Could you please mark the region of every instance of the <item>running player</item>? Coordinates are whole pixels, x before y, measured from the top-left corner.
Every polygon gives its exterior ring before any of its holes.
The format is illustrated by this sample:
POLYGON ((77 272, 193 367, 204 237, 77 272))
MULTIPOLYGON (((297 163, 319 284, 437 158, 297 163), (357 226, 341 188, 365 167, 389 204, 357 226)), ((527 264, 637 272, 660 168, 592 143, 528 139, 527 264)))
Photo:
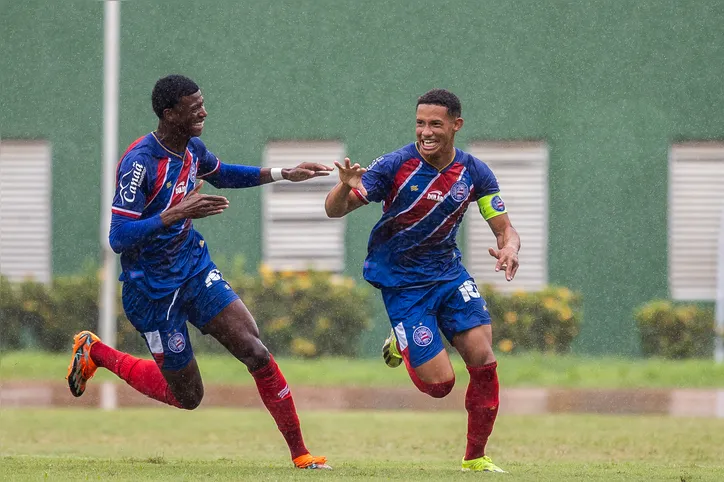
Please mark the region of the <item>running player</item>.
POLYGON ((206 242, 194 228, 192 220, 222 213, 229 206, 226 197, 200 193, 203 179, 218 188, 246 188, 279 180, 302 181, 328 174, 333 168, 313 163, 303 163, 292 169, 272 169, 221 163, 199 138, 207 115, 202 94, 197 84, 187 77, 172 75, 157 80, 152 93, 152 107, 159 119, 157 130, 133 142, 118 164, 109 240, 114 251, 121 254, 124 310, 128 318, 143 337, 155 360, 139 359, 105 345, 94 333, 84 331, 76 335, 67 378, 72 394, 77 397, 84 393, 87 382, 100 366, 110 370, 139 392, 171 406, 191 410, 199 406, 203 397, 203 383, 188 335, 187 320, 203 333, 214 337, 245 365, 254 379, 263 403, 271 414, 288 445, 295 466, 301 468, 329 468, 324 457, 311 456, 305 445, 291 392, 275 360, 261 341, 255 320, 211 260, 206 242))
POLYGON ((391 333, 383 346, 383 355, 388 366, 397 367, 404 361, 412 381, 420 391, 437 398, 445 397, 454 387, 455 377, 451 363, 440 336, 440 331, 459 353, 466 364, 470 377, 464 404, 468 413, 467 446, 461 470, 503 472, 484 452, 496 418, 499 404, 499 386, 493 349, 490 315, 473 279, 462 264, 460 252, 456 244, 456 234, 469 203, 475 202, 497 238, 497 249, 489 248, 489 253, 497 259, 495 271, 504 270, 507 281, 512 280, 518 268, 519 236, 511 224, 495 178, 488 166, 471 155, 454 147, 454 136, 462 127, 461 104, 457 96, 446 90, 434 89, 418 98, 416 116, 416 142, 378 158, 366 169, 345 159, 344 165, 337 163, 340 181, 328 194, 324 207, 329 217, 340 217, 370 202, 383 202, 383 215, 371 231, 363 274, 368 282, 380 289, 392 327, 391 333))

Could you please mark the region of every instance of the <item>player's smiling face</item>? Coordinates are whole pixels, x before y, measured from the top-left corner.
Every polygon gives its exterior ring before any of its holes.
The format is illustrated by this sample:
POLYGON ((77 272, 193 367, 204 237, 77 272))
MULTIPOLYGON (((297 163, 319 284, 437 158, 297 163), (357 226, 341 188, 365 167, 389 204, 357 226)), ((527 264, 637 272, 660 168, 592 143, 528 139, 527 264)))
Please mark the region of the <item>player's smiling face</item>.
POLYGON ((416 123, 416 136, 420 153, 429 161, 440 161, 445 162, 449 161, 448 157, 454 152, 454 137, 456 132, 462 127, 463 119, 450 116, 445 106, 429 104, 421 104, 417 106, 416 123), (441 156, 445 157, 443 160, 441 156))
POLYGON ((172 121, 179 133, 194 137, 200 136, 203 130, 205 118, 207 117, 207 112, 204 106, 204 100, 200 90, 193 94, 182 97, 178 104, 173 108, 172 121))

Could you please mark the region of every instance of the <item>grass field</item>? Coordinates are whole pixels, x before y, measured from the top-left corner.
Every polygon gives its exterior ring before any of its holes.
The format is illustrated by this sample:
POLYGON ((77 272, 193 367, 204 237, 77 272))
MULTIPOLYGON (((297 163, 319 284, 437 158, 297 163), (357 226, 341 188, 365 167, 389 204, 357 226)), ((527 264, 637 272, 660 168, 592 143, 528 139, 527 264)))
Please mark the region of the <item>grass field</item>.
MULTIPOLYGON (((570 356, 549 356, 538 354, 516 356, 500 356, 498 372, 502 383, 506 387, 620 388, 720 388, 724 386, 724 364, 718 365, 711 360, 696 360, 676 361, 611 358, 593 358, 570 356)), ((378 359, 279 359, 279 363, 287 379, 294 385, 347 386, 397 386, 410 384, 404 369, 390 370, 378 359)), ((0 355, 0 380, 63 380, 70 354, 54 354, 27 352, 14 352, 0 355)), ((200 355, 199 362, 205 382, 251 384, 252 380, 242 365, 228 355, 200 355)), ((467 373, 461 360, 453 358, 459 384, 467 382, 467 373)), ((115 377, 100 369, 98 379, 118 381, 115 377)))
POLYGON ((601 481, 622 480, 720 481, 724 479, 724 420, 597 416, 500 416, 489 447, 489 455, 511 474, 475 474, 459 472, 459 462, 464 448, 465 412, 303 412, 301 416, 308 445, 313 452, 326 454, 335 470, 327 472, 292 470, 286 449, 269 415, 255 410, 204 409, 193 412, 156 408, 112 412, 93 410, 0 410, 0 480, 171 480, 472 480, 481 477, 500 477, 513 481, 601 481))

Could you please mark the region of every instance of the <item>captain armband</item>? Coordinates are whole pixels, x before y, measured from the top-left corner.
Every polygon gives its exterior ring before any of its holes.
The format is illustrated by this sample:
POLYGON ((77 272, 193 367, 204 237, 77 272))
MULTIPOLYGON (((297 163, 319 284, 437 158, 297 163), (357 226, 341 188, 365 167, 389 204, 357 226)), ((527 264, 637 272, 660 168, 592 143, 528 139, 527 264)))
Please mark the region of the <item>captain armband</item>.
POLYGON ((486 221, 501 214, 508 213, 505 204, 500 196, 499 192, 487 195, 479 199, 477 203, 481 214, 486 221))

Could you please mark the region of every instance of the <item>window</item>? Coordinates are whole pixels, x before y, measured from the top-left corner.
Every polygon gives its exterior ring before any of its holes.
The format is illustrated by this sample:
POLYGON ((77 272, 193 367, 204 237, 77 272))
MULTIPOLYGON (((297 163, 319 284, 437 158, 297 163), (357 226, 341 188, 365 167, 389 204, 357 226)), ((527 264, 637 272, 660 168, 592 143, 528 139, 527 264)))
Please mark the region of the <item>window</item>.
POLYGON ((511 222, 521 236, 522 247, 519 257, 521 266, 513 282, 507 282, 501 274, 494 272, 494 260, 488 253, 488 247, 496 247, 496 241, 486 221, 482 218, 476 205, 471 205, 466 216, 465 263, 478 284, 490 284, 501 291, 506 292, 517 290, 540 290, 548 281, 547 265, 548 175, 548 147, 542 143, 516 142, 494 143, 483 142, 470 144, 467 151, 487 164, 495 174, 501 188, 501 196, 506 204, 511 222))
MULTIPOLYGON (((345 220, 327 218, 324 208, 324 201, 327 193, 338 182, 338 176, 332 175, 298 183, 279 181, 267 185, 264 190, 263 261, 273 269, 297 271, 310 269, 339 272, 344 268, 344 244, 345 220)), ((296 166, 301 162, 317 162, 332 166, 334 160, 343 161, 345 154, 345 146, 337 142, 296 142, 269 142, 264 153, 264 166, 288 168, 296 166)))
POLYGON ((669 287, 672 298, 678 300, 714 300, 716 292, 717 249, 724 240, 720 239, 720 229, 724 199, 724 144, 716 143, 693 143, 672 146, 669 157, 668 252, 669 287))
POLYGON ((49 144, 43 141, 22 141, 8 140, 0 142, 0 272, 12 281, 21 281, 29 278, 42 282, 49 282, 51 277, 51 218, 50 207, 51 185, 51 150, 49 144))

